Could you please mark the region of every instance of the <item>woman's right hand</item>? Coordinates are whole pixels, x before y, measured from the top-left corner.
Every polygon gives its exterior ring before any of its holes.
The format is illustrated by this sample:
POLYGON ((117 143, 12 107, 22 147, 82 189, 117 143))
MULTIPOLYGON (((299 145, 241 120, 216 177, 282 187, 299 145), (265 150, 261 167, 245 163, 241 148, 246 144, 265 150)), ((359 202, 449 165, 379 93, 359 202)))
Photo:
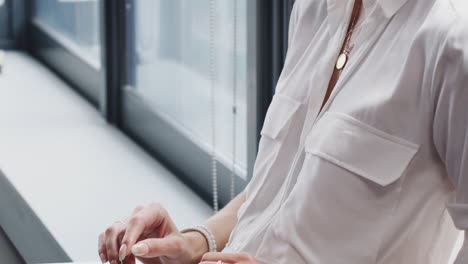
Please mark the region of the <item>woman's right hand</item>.
POLYGON ((107 228, 106 231, 99 235, 99 247, 98 252, 103 263, 108 261, 113 264, 119 264, 121 259, 124 259, 123 263, 128 264, 135 264, 135 257, 145 264, 175 264, 198 263, 204 252, 208 251, 208 246, 203 236, 197 232, 193 232, 181 234, 163 206, 158 203, 153 203, 146 206, 137 207, 133 212, 131 216, 126 219, 125 223, 121 222, 116 222, 107 228))

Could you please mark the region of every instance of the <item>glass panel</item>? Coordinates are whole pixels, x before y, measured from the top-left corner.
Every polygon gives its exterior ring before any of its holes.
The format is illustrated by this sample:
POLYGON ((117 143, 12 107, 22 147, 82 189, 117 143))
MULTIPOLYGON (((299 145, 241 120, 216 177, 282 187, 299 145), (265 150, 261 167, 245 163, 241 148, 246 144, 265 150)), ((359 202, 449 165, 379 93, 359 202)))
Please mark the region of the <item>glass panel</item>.
POLYGON ((35 0, 34 16, 41 25, 45 26, 49 29, 48 33, 56 33, 55 38, 64 39, 66 43, 62 43, 85 58, 89 58, 99 64, 100 59, 99 12, 99 0, 35 0))
POLYGON ((134 42, 130 46, 130 54, 135 65, 130 71, 129 81, 139 95, 152 107, 154 112, 164 117, 187 136, 208 152, 211 152, 213 139, 212 126, 214 120, 215 132, 215 147, 217 159, 230 168, 234 158, 240 173, 246 173, 247 163, 247 6, 248 0, 138 0, 132 1, 135 9, 129 33, 134 35, 134 42), (212 116, 212 102, 214 102, 214 118, 212 116))
POLYGON ((8 6, 4 0, 0 0, 0 39, 6 39, 10 38, 9 31, 10 24, 9 23, 9 11, 8 6))

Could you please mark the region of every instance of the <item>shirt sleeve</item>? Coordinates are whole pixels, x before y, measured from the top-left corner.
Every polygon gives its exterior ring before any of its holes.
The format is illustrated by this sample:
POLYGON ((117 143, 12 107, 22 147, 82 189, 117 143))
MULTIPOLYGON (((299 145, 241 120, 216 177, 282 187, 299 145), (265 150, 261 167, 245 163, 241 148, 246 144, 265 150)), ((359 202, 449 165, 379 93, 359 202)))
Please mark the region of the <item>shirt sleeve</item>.
POLYGON ((447 208, 457 228, 465 231, 465 240, 462 248, 457 257, 456 264, 464 264, 468 263, 468 236, 466 230, 468 230, 468 27, 460 23, 451 27, 446 39, 441 46, 440 53, 435 72, 433 95, 435 105, 433 129, 434 144, 441 158, 445 165, 447 173, 456 188, 456 197, 455 201, 448 203, 447 208))
POLYGON ((289 22, 288 37, 288 46, 290 46, 295 33, 296 26, 298 18, 298 5, 299 5, 298 1, 295 1, 292 9, 289 22))

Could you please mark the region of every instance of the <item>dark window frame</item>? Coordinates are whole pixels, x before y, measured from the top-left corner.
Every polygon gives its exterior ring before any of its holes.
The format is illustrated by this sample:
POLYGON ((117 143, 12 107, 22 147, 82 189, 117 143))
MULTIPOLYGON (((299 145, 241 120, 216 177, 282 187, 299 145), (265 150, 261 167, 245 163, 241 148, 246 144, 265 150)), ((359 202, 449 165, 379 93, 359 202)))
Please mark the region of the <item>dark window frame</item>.
POLYGON ((26 23, 27 15, 27 0, 5 0, 4 4, 1 8, 6 12, 8 16, 8 20, 7 24, 0 25, 0 27, 7 27, 5 29, 8 33, 8 37, 4 38, 0 38, 0 49, 24 49, 27 41, 27 27, 26 23))

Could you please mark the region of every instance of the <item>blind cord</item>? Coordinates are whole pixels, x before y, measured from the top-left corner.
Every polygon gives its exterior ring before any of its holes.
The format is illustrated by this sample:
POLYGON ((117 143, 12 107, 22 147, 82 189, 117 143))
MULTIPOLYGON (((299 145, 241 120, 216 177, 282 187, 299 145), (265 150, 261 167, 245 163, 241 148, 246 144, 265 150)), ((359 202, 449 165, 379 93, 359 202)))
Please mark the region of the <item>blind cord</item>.
POLYGON ((214 213, 217 213, 219 209, 218 198, 217 168, 216 151, 216 108, 215 96, 216 88, 216 65, 215 56, 216 58, 215 50, 216 46, 215 45, 215 10, 215 0, 210 0, 209 5, 209 33, 210 43, 209 47, 210 61, 210 69, 209 76, 210 74, 211 94, 211 122, 212 144, 211 166, 212 172, 212 181, 213 201, 213 205, 214 213))
POLYGON ((232 133, 232 159, 231 180, 230 187, 231 201, 236 196, 235 189, 236 165, 236 159, 237 129, 237 62, 238 42, 237 44, 238 38, 238 31, 237 33, 238 25, 238 1, 234 0, 233 17, 233 91, 232 98, 233 96, 232 116, 233 120, 232 127, 233 128, 232 133))
MULTIPOLYGON (((211 164, 213 200, 213 209, 216 214, 219 210, 218 176, 216 153, 216 87, 217 83, 216 58, 216 0, 210 0, 209 20, 210 40, 209 50, 210 57, 209 59, 210 69, 209 73, 211 89, 211 96, 210 100, 211 110, 211 122, 212 143, 211 164)), ((230 195, 231 201, 236 196, 235 188, 236 170, 237 120, 237 67, 238 31, 238 10, 237 1, 234 0, 233 17, 233 66, 233 87, 232 94, 233 96, 232 107, 232 165, 230 179, 230 195)))

